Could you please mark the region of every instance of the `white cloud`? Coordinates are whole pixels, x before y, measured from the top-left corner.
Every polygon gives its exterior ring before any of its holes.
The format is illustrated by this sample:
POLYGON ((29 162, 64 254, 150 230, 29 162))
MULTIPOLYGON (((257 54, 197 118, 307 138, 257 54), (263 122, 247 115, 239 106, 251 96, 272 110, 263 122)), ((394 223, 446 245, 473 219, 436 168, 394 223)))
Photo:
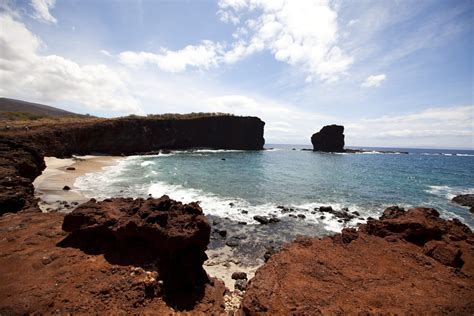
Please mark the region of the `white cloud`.
POLYGON ((382 82, 386 80, 386 75, 384 74, 381 74, 377 75, 372 75, 367 78, 366 79, 361 85, 361 87, 369 88, 370 87, 379 87, 382 83, 382 82))
POLYGON ((316 1, 250 0, 245 1, 221 0, 219 4, 220 9, 246 19, 244 23, 249 29, 247 40, 249 46, 259 43, 262 49, 269 49, 276 59, 298 67, 310 75, 316 76, 324 81, 335 81, 348 70, 353 61, 352 57, 345 55, 337 44, 338 38, 337 12, 331 7, 329 1, 321 0, 316 1), (255 18, 255 11, 260 15, 255 18))
POLYGON ((338 36, 337 13, 326 0, 310 1, 273 1, 239 0, 220 0, 218 15, 223 22, 236 24, 236 31, 232 34, 236 41, 229 45, 204 40, 201 45, 189 45, 180 50, 174 51, 163 48, 159 53, 126 51, 118 55, 122 63, 129 66, 142 66, 147 63, 154 64, 164 71, 173 72, 180 72, 192 67, 203 69, 209 69, 223 63, 231 64, 260 51, 267 50, 271 52, 276 60, 287 63, 300 69, 308 75, 328 82, 338 80, 340 76, 345 74, 353 62, 352 57, 346 55, 337 44, 338 36))
POLYGON ((444 107, 430 108, 414 113, 402 115, 384 116, 372 119, 364 119, 350 122, 346 122, 346 135, 355 142, 363 143, 368 145, 375 144, 389 146, 423 146, 446 147, 474 147, 474 105, 466 106, 444 107))
POLYGON ((203 41, 202 44, 196 46, 190 45, 178 51, 173 51, 166 49, 162 49, 160 53, 138 52, 127 51, 119 54, 119 59, 121 63, 133 67, 142 66, 147 63, 153 64, 157 66, 161 69, 168 72, 175 73, 185 71, 187 68, 192 67, 200 69, 207 69, 218 66, 218 56, 222 49, 221 44, 216 44, 210 41, 203 41))
POLYGON ((93 65, 80 65, 73 61, 57 55, 41 55, 37 52, 43 45, 40 39, 30 32, 25 25, 6 14, 1 14, 0 21, 2 28, 0 35, 0 95, 4 96, 25 98, 42 102, 55 101, 77 102, 86 106, 91 109, 107 109, 112 111, 129 112, 141 112, 140 102, 129 94, 126 84, 126 73, 114 70, 104 65, 99 64, 93 65))
POLYGON ((56 0, 31 0, 31 5, 35 11, 33 17, 38 20, 48 23, 56 24, 57 23, 57 19, 51 15, 50 11, 49 10, 54 7, 56 0))

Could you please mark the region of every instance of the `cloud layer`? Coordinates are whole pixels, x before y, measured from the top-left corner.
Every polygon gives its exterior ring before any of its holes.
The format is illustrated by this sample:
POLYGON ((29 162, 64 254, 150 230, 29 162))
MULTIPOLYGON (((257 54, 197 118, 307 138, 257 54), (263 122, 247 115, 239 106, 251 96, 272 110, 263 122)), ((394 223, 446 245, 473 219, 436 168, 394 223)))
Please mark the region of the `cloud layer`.
POLYGON ((25 25, 6 14, 0 14, 0 25, 9 32, 0 32, 0 95, 39 100, 46 102, 55 101, 77 102, 86 106, 91 109, 108 109, 121 112, 141 112, 140 102, 129 93, 126 83, 127 74, 112 69, 102 64, 88 65, 81 65, 69 59, 55 55, 42 56, 39 52, 44 45, 41 40, 28 30, 25 25))
POLYGON ((122 63, 129 66, 142 66, 147 63, 157 65, 161 70, 174 73, 184 71, 189 68, 208 69, 223 64, 232 64, 255 53, 267 50, 273 55, 275 59, 301 69, 307 76, 307 81, 311 81, 313 77, 325 81, 335 81, 345 74, 353 62, 353 58, 346 55, 337 44, 338 38, 337 12, 330 6, 329 1, 292 1, 276 0, 266 1, 244 0, 240 1, 230 0, 222 0, 218 4, 219 8, 218 15, 223 22, 235 24, 236 29, 233 35, 235 40, 231 44, 215 42, 207 40, 198 45, 189 45, 180 50, 174 51, 164 48, 157 52, 140 52, 126 51, 119 54, 119 58, 122 63))
POLYGON ((54 7, 56 0, 32 0, 31 5, 35 11, 33 16, 34 18, 43 22, 55 24, 57 23, 57 19, 50 14, 49 10, 54 7))

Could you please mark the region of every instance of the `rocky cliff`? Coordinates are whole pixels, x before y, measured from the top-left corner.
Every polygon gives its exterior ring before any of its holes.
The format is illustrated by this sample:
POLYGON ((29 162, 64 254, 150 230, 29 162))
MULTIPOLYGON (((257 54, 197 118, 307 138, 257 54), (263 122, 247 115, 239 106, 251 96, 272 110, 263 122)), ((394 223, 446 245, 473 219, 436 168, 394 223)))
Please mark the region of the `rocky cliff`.
POLYGON ((344 229, 341 234, 323 238, 301 238, 288 245, 280 252, 272 256, 266 264, 258 269, 255 276, 250 282, 242 304, 245 315, 267 314, 272 315, 395 314, 444 314, 473 315, 474 308, 474 235, 468 227, 457 220, 442 220, 435 209, 420 208, 407 210, 393 207, 386 210, 380 220, 370 220, 358 229, 344 229))
POLYGON ((45 126, 41 126, 36 129, 18 132, 15 136, 25 142, 32 143, 43 151, 46 156, 65 157, 74 154, 87 154, 95 152, 105 153, 113 155, 144 153, 161 149, 179 149, 202 148, 252 150, 262 150, 264 143, 264 122, 256 117, 241 117, 224 115, 173 119, 156 118, 125 118, 105 120, 96 120, 45 126))
POLYGON ((344 152, 344 126, 336 125, 329 125, 323 127, 320 131, 312 135, 311 140, 313 147, 313 151, 334 152, 344 152))
POLYGON ((0 215, 7 212, 15 212, 36 206, 33 194, 32 182, 45 168, 43 156, 68 157, 74 154, 104 153, 114 155, 126 155, 149 152, 164 149, 178 149, 201 148, 254 150, 264 149, 264 122, 255 117, 241 117, 226 115, 183 116, 175 118, 139 118, 64 120, 54 121, 44 124, 24 124, 17 128, 9 127, 0 132, 0 215))

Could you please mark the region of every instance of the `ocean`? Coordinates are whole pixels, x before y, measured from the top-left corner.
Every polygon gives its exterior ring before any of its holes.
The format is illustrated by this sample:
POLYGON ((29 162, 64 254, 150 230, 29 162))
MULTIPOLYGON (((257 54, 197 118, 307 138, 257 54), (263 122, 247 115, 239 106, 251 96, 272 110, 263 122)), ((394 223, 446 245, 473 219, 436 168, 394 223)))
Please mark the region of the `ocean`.
POLYGON ((87 174, 77 179, 75 185, 84 195, 101 199, 115 196, 134 197, 159 197, 164 194, 183 202, 198 201, 206 214, 217 221, 221 219, 229 223, 246 223, 243 233, 248 234, 250 229, 268 240, 288 241, 298 235, 321 236, 338 232, 344 227, 353 227, 371 217, 377 218, 387 206, 398 205, 406 208, 419 206, 432 207, 438 210, 443 218, 458 218, 472 228, 474 224, 474 216, 469 210, 450 201, 457 194, 474 193, 474 151, 451 150, 387 148, 382 149, 409 153, 380 153, 381 148, 371 148, 365 153, 344 153, 338 154, 301 151, 306 146, 286 145, 267 145, 264 151, 206 150, 181 151, 149 156, 130 156, 121 161, 118 165, 107 167, 102 172, 87 174), (336 210, 346 208, 359 214, 346 223, 331 214, 322 214, 313 210, 320 206, 331 206, 336 210), (278 225, 260 225, 252 218, 256 215, 274 216, 282 219, 278 225), (292 214, 301 216, 290 217, 288 212, 282 212, 281 206, 294 209, 292 214))

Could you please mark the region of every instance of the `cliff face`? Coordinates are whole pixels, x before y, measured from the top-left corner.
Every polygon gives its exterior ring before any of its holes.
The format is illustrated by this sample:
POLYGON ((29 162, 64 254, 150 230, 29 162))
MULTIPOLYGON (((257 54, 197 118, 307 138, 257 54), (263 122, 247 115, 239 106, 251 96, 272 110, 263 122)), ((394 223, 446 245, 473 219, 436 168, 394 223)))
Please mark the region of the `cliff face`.
POLYGON ((273 255, 265 265, 258 269, 255 276, 250 282, 242 304, 244 315, 287 315, 380 314, 449 314, 472 315, 474 311, 473 289, 474 279, 474 235, 468 227, 457 220, 442 220, 435 209, 419 208, 406 211, 397 207, 393 207, 386 210, 380 220, 370 220, 358 229, 344 229, 341 234, 323 238, 300 238, 288 245, 280 252, 273 255))
POLYGON ((93 152, 100 152, 114 155, 143 153, 161 149, 179 149, 202 148, 251 150, 262 150, 264 143, 264 122, 255 117, 213 116, 189 119, 176 119, 126 118, 79 124, 68 126, 53 126, 49 128, 43 128, 39 131, 23 134, 22 138, 43 150, 46 156, 66 157, 75 154, 87 154, 93 152))
POLYGON ((34 188, 32 184, 33 180, 44 170, 45 164, 41 152, 34 148, 26 144, 9 139, 0 138, 0 215, 6 212, 16 212, 22 209, 34 209, 37 205, 34 196, 34 188))
POLYGON ((45 124, 26 128, 8 129, 0 133, 0 215, 7 212, 17 212, 23 209, 35 209, 34 189, 32 183, 45 167, 42 156, 69 157, 74 154, 88 154, 96 152, 114 155, 126 155, 149 152, 161 149, 178 149, 201 148, 253 150, 263 149, 264 141, 263 135, 265 123, 256 117, 241 117, 222 115, 203 117, 174 119, 134 118, 87 120, 53 124, 45 124))
POLYGON ((311 140, 313 147, 313 151, 336 152, 343 152, 345 143, 344 142, 344 127, 339 125, 329 125, 323 127, 320 131, 312 135, 311 140))

